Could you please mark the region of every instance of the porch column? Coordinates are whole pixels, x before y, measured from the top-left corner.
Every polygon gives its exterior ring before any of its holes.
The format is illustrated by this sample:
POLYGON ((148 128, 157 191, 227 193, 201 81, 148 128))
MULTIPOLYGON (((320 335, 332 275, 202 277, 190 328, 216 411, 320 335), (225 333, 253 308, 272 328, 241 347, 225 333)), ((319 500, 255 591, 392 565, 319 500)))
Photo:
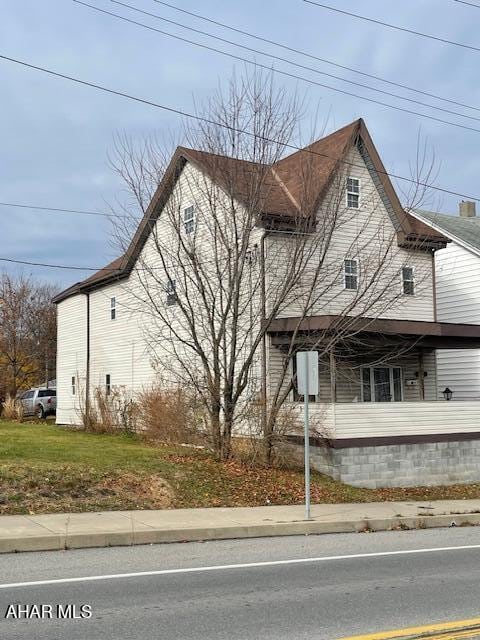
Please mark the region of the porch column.
POLYGON ((329 354, 330 360, 330 374, 331 396, 331 402, 334 403, 336 402, 336 364, 334 348, 332 347, 329 354))
POLYGON ((419 367, 418 371, 419 387, 419 394, 420 400, 425 400, 425 388, 424 365, 424 354, 423 349, 419 349, 418 356, 419 367))

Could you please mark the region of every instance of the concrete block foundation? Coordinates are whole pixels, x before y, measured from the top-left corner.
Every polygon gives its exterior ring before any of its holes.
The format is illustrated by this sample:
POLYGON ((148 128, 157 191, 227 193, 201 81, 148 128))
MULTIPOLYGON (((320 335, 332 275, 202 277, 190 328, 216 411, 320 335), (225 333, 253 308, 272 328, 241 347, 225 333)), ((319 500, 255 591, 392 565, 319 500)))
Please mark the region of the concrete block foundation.
MULTIPOLYGON (((334 448, 327 445, 311 445, 310 452, 311 468, 353 486, 369 488, 422 486, 432 486, 480 482, 480 440, 465 440, 463 441, 432 442, 409 444, 396 444, 376 446, 359 446, 343 448, 334 448)), ((303 445, 289 444, 288 447, 293 457, 299 461, 303 455, 303 445)))

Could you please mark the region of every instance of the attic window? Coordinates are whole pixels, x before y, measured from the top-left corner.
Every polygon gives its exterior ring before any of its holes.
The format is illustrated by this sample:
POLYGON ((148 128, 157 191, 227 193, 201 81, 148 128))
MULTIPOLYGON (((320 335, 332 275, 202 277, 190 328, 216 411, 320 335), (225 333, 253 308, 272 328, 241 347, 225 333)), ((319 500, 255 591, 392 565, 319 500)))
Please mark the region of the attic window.
POLYGON ((359 209, 360 185, 360 179, 352 177, 347 177, 346 199, 346 203, 348 208, 359 209))
POLYGON ((195 225, 195 211, 194 206, 190 206, 184 209, 184 223, 185 233, 189 234, 193 233, 195 225))

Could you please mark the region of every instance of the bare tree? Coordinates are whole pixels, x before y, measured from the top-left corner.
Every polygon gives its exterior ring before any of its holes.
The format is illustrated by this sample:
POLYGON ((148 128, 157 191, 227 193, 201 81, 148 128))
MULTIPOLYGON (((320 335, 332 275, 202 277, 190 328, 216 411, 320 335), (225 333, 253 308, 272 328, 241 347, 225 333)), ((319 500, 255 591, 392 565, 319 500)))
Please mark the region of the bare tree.
MULTIPOLYGON (((345 187, 349 169, 343 153, 326 160, 312 145, 295 155, 294 164, 280 162, 289 147, 298 143, 302 117, 302 102, 275 88, 270 77, 258 74, 231 82, 225 95, 219 92, 209 103, 202 120, 184 130, 188 148, 179 149, 167 169, 165 153, 146 144, 138 154, 130 143, 117 144, 115 168, 124 179, 144 215, 145 227, 150 233, 127 284, 131 307, 142 314, 146 340, 160 370, 169 373, 171 381, 194 389, 206 411, 214 449, 222 460, 230 456, 234 425, 243 426, 252 403, 260 406, 259 436, 264 439, 266 460, 270 459, 280 409, 292 391, 292 355, 307 344, 329 359, 341 343, 345 360, 352 345, 361 346, 359 335, 367 319, 374 319, 395 308, 400 299, 399 270, 411 261, 408 250, 398 248, 396 230, 382 213, 384 204, 375 189, 366 195, 363 209, 369 213, 360 217, 355 209, 345 207, 345 187), (273 376, 268 374, 267 335, 276 319, 287 316, 295 318, 282 347, 281 363, 273 376), (352 274, 356 285, 344 294, 344 257, 362 257, 362 273, 352 274), (310 315, 333 313, 336 321, 305 336, 301 325, 310 315), (145 208, 146 201, 159 185, 161 192, 170 196, 145 208), (331 177, 319 193, 318 182, 327 168, 331 177)), ((417 265, 416 286, 420 289, 431 262, 417 265)), ((355 149, 355 130, 343 147, 355 149)))
POLYGON ((10 395, 15 396, 20 389, 46 381, 55 374, 56 349, 56 310, 51 301, 56 292, 55 287, 41 283, 36 283, 27 277, 13 277, 5 273, 0 275, 0 396, 10 395))

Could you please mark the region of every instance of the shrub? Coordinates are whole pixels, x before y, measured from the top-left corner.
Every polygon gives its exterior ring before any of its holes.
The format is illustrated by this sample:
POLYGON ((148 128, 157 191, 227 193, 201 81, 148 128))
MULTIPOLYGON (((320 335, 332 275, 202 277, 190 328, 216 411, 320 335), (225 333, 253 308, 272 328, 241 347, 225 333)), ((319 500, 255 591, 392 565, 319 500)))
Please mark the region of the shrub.
POLYGON ((100 387, 93 388, 93 397, 87 412, 86 406, 82 406, 80 412, 83 427, 89 432, 100 433, 116 433, 120 432, 129 433, 135 433, 137 428, 137 404, 128 394, 124 386, 113 386, 108 394, 104 388, 100 387))
POLYGON ((181 388, 168 388, 155 384, 141 391, 136 398, 138 414, 137 419, 138 429, 147 440, 170 443, 197 444, 202 441, 205 432, 202 408, 194 395, 181 388))
POLYGON ((2 404, 2 417, 8 420, 17 420, 21 422, 23 418, 23 409, 22 405, 20 401, 8 395, 6 399, 2 404))

